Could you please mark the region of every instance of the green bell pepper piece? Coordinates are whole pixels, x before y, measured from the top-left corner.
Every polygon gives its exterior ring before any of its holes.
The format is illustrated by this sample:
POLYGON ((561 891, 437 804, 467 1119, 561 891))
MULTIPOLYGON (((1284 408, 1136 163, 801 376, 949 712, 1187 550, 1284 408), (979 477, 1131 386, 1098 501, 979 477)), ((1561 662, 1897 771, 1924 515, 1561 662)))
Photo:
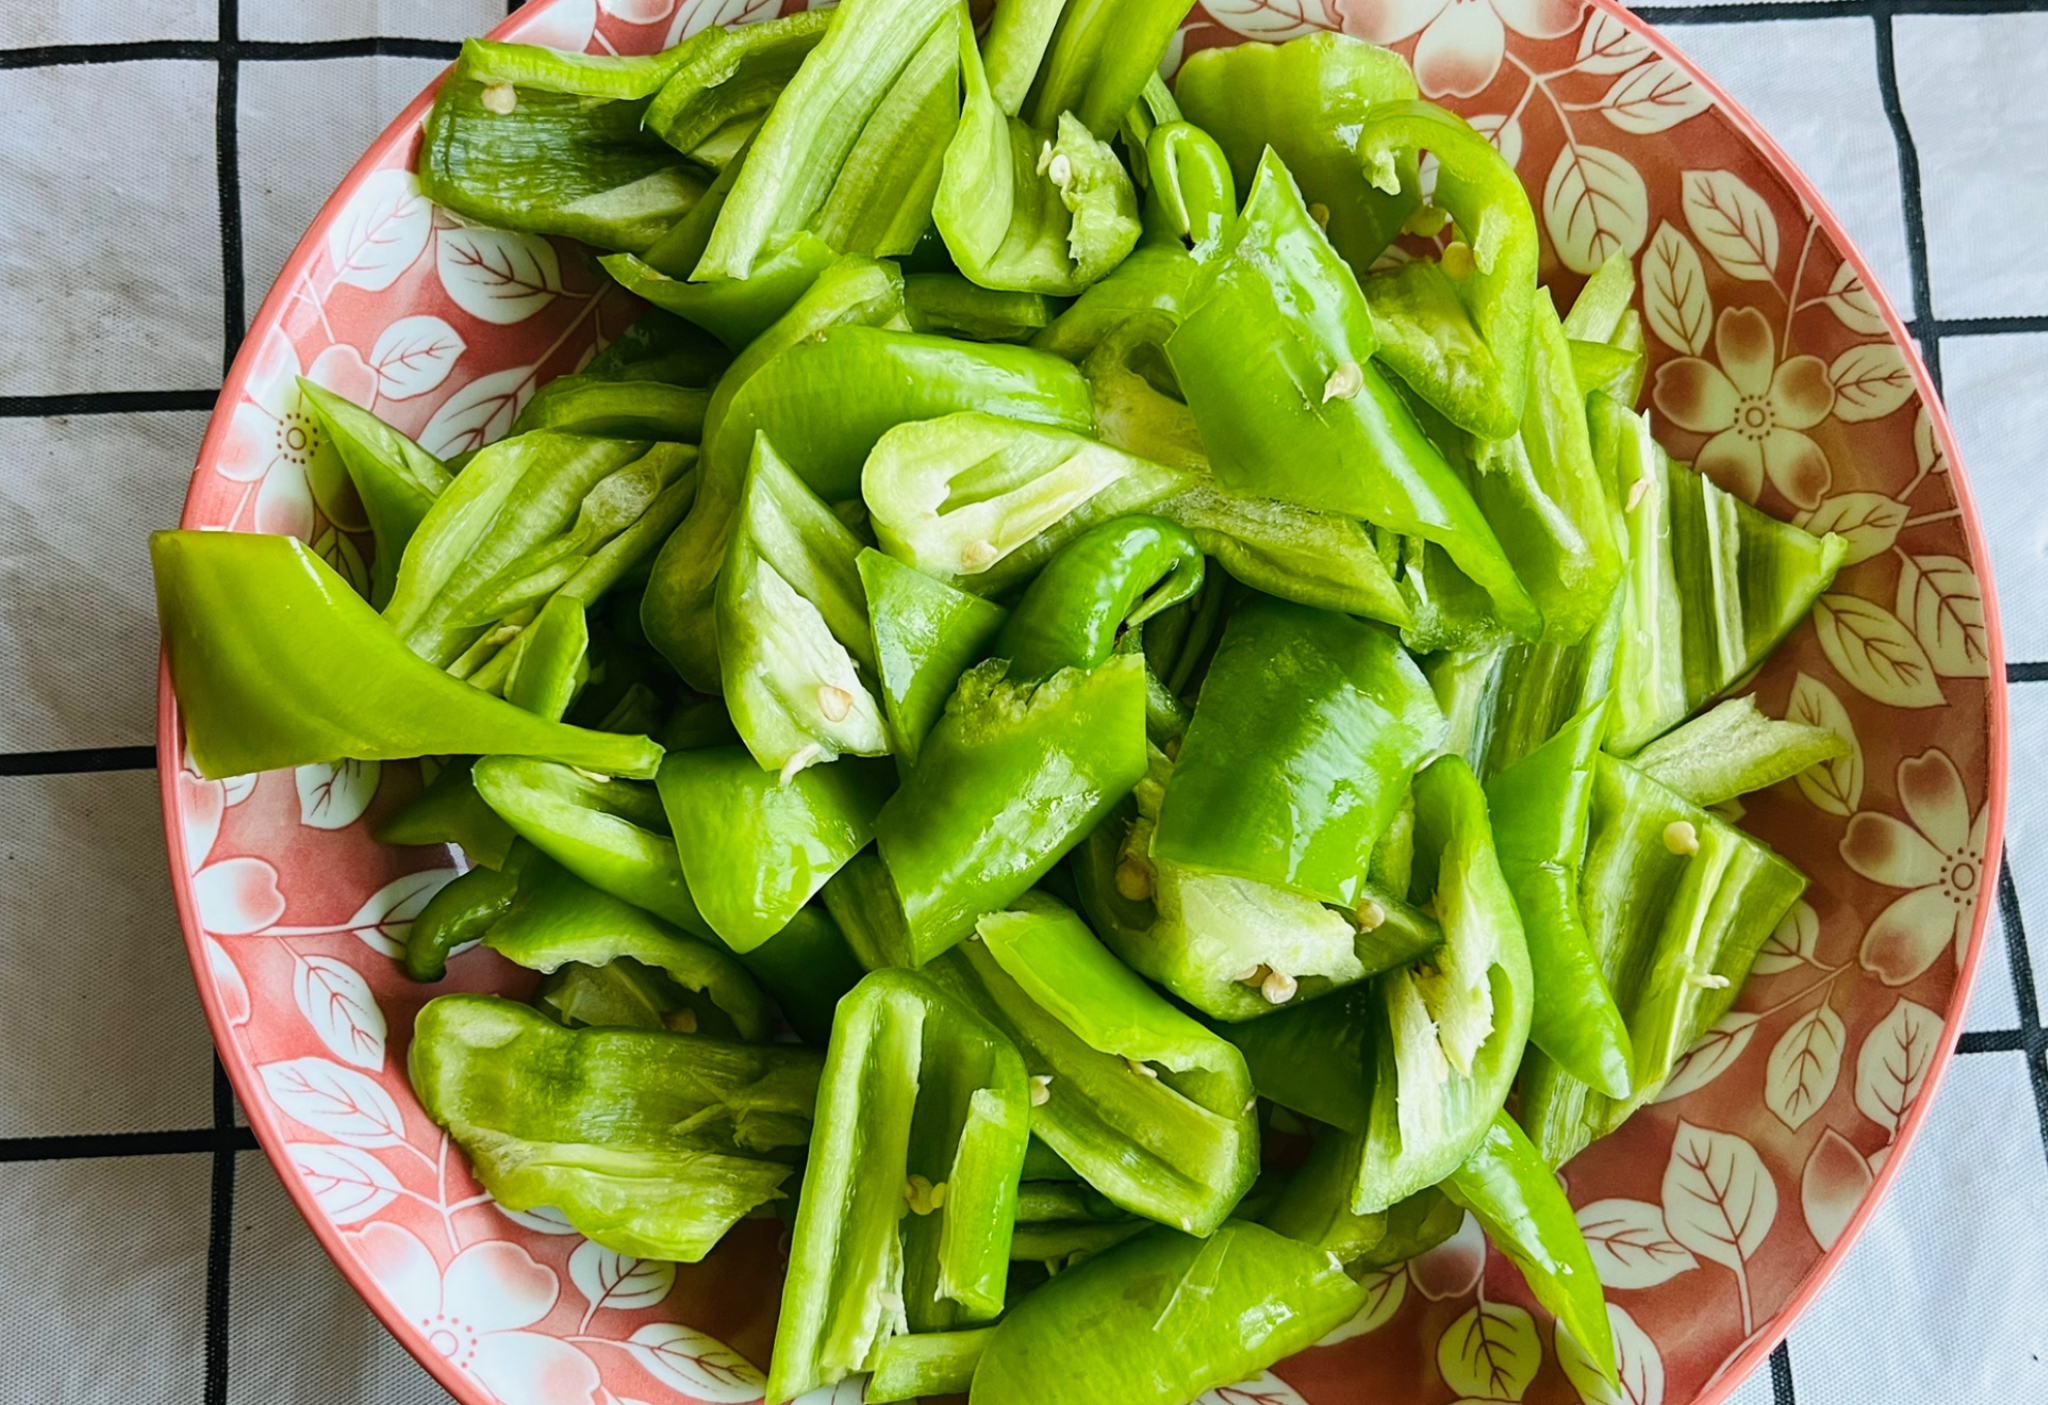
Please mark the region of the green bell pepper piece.
POLYGON ((1096 434, 1104 443, 1149 460, 1188 472, 1192 481, 1213 483, 1213 475, 1194 414, 1187 408, 1163 345, 1178 325, 1177 315, 1162 309, 1127 311, 1117 325, 1110 327, 1081 363, 1090 387, 1096 419, 1096 434))
POLYGON ((557 595, 550 598, 533 621, 510 646, 511 661, 504 686, 506 701, 550 720, 561 721, 588 678, 590 637, 585 605, 573 596, 557 595))
POLYGON ((458 215, 508 229, 573 237, 603 249, 643 251, 693 206, 704 191, 704 181, 683 157, 642 124, 648 98, 664 79, 672 59, 579 55, 471 39, 455 71, 440 86, 427 120, 416 169, 423 194, 458 215))
MULTIPOLYGON (((1437 177, 1431 202, 1450 215, 1463 246, 1463 258, 1450 264, 1414 260, 1385 276, 1394 287, 1412 287, 1410 280, 1442 280, 1477 338, 1444 337, 1438 328, 1425 326, 1420 337, 1391 331, 1379 353, 1390 369, 1452 421, 1486 439, 1508 438, 1521 421, 1529 384, 1531 317, 1536 294, 1539 242, 1534 213, 1518 175, 1493 144, 1460 117, 1434 104, 1411 101, 1378 106, 1364 115, 1356 140, 1358 155, 1378 189, 1392 194, 1404 187, 1401 157, 1426 150, 1437 159, 1437 177), (1445 355, 1454 346, 1468 354, 1445 355)), ((1445 310, 1441 298, 1429 297, 1425 305, 1437 312, 1445 310)), ((1395 313, 1406 299, 1397 297, 1388 311, 1395 313)), ((1382 317, 1381 302, 1374 300, 1375 321, 1382 317)))
POLYGON ((972 412, 898 425, 878 439, 862 474, 862 491, 881 550, 949 584, 993 595, 1031 575, 1069 541, 1097 523, 1144 509, 1185 485, 1186 474, 1121 452, 1063 428, 972 412))
POLYGON ((987 1327, 948 1331, 905 1334, 891 1337, 882 1345, 862 1399, 874 1405, 884 1402, 911 1401, 921 1397, 965 1394, 970 1386, 975 1368, 995 1329, 987 1327))
POLYGON ((1489 1239, 1516 1264, 1540 1303, 1557 1317, 1606 1382, 1617 1383, 1615 1349, 1604 1293, 1572 1207, 1550 1166, 1542 1159, 1516 1122, 1503 1110, 1497 1113, 1479 1145, 1442 1185, 1448 1197, 1477 1216, 1489 1239))
POLYGON ((1350 1207, 1365 1149, 1364 1133, 1332 1128, 1319 1132, 1308 1157, 1261 1220, 1269 1229, 1333 1253, 1354 1278, 1400 1266, 1451 1238, 1463 1225, 1466 1210, 1451 1201, 1439 1187, 1428 1187, 1384 1209, 1358 1215, 1350 1207))
MULTIPOLYGON (((641 622, 647 637, 691 687, 714 694, 721 688, 714 617, 715 582, 723 559, 745 475, 745 454, 734 463, 706 471, 689 515, 668 539, 657 556, 642 603, 641 622)), ((705 443, 716 443, 735 397, 782 353, 828 327, 848 323, 879 325, 900 321, 903 315, 902 277, 892 265, 847 255, 823 271, 789 311, 739 354, 717 383, 705 419, 705 443)), ((743 447, 751 453, 751 434, 743 447)))
POLYGON ((1228 159, 1214 138, 1193 123, 1172 120, 1153 129, 1145 145, 1148 178, 1148 203, 1157 206, 1166 228, 1176 236, 1200 245, 1218 241, 1238 210, 1236 190, 1228 159))
POLYGON ((1493 1116, 1504 1104, 1526 1044, 1532 1012, 1533 978, 1521 920, 1495 850, 1484 793, 1463 759, 1445 755, 1415 777, 1417 848, 1412 897, 1429 892, 1446 940, 1424 966, 1387 973, 1376 982, 1382 1005, 1375 1018, 1376 1087, 1352 1209, 1361 1214, 1383 1209, 1443 1179, 1479 1145, 1493 1116))
POLYGON ((1075 851, 1070 866, 1080 904, 1102 938, 1129 966, 1209 1016, 1224 1022, 1259 1021, 1284 1008, 1308 1002, 1424 954, 1442 939, 1434 921, 1383 890, 1362 884, 1355 914, 1342 914, 1302 894, 1239 877, 1191 871, 1159 858, 1150 844, 1173 765, 1154 747, 1148 777, 1075 851))
POLYGON ((629 292, 707 330, 731 348, 744 348, 790 310, 835 258, 834 250, 817 236, 801 231, 769 242, 748 278, 687 281, 672 270, 680 267, 688 250, 670 249, 668 237, 648 250, 645 259, 630 253, 605 255, 599 261, 607 273, 629 292))
POLYGON ((1189 489, 1152 507, 1157 515, 1191 530, 1202 549, 1237 579, 1267 594, 1324 610, 1366 617, 1401 626, 1413 618, 1366 528, 1354 519, 1269 498, 1255 498, 1226 492, 1211 481, 1189 489))
POLYGON ((1812 767, 1848 754, 1848 740, 1825 728, 1768 717, 1759 712, 1753 694, 1724 702, 1645 747, 1633 759, 1633 764, 1654 780, 1698 806, 1711 806, 1789 779, 1812 767))
POLYGON ((1278 45, 1248 44, 1206 50, 1189 57, 1178 77, 1175 91, 1187 118, 1211 134, 1226 152, 1239 188, 1249 187, 1269 146, 1299 181, 1305 199, 1327 211, 1325 227, 1333 247, 1361 277, 1422 204, 1413 153, 1396 153, 1399 187, 1391 192, 1371 183, 1356 148, 1360 126, 1373 105, 1414 100, 1419 92, 1409 63, 1393 52, 1338 32, 1319 32, 1278 45))
POLYGON ((694 443, 700 438, 709 396, 708 390, 653 381, 612 379, 576 375, 560 377, 543 387, 523 409, 514 425, 515 435, 536 429, 604 438, 694 443))
POLYGON ((846 0, 783 89, 760 128, 693 278, 747 280, 770 243, 801 231, 813 232, 837 250, 882 256, 909 252, 923 231, 935 172, 926 170, 949 138, 958 80, 952 70, 961 14, 953 0, 846 0), (888 221, 884 232, 865 227, 870 213, 888 221))
POLYGON ((1318 1000, 1256 1020, 1219 1026, 1219 1032, 1243 1052, 1257 1093, 1290 1110, 1350 1132, 1362 1134, 1368 1123, 1376 1068, 1370 1038, 1372 1008, 1376 997, 1368 985, 1355 985, 1318 1000))
POLYGON ((509 910, 517 892, 517 875, 508 867, 504 871, 477 866, 448 883, 433 896, 408 927, 401 963, 411 979, 429 984, 444 979, 448 960, 457 949, 481 941, 490 928, 509 910))
POLYGON ((1623 350, 1606 344, 1572 340, 1569 349, 1574 379, 1582 395, 1605 393, 1622 405, 1632 406, 1638 402, 1647 374, 1647 359, 1643 352, 1623 350))
POLYGON ((1019 1224, 1053 1222, 1127 1222, 1131 1217, 1099 1192, 1076 1179, 1032 1180, 1027 1173, 1019 1188, 1016 1217, 1019 1224))
POLYGON ((1091 285, 1044 330, 1032 339, 1031 345, 1077 363, 1083 361, 1108 335, 1133 317, 1148 312, 1166 313, 1175 323, 1199 271, 1199 264, 1178 244, 1170 246, 1149 245, 1138 248, 1112 271, 1091 285))
POLYGON ((1468 481, 1476 501, 1495 527, 1508 558, 1544 616, 1543 642, 1576 643, 1598 624, 1620 580, 1623 564, 1600 472, 1594 462, 1585 413, 1585 397, 1578 385, 1568 346, 1547 294, 1538 294, 1527 322, 1530 345, 1527 373, 1531 379, 1518 435, 1482 449, 1482 462, 1468 481))
POLYGON ((416 1019, 409 1056, 410 1079, 426 1113, 462 1147, 487 1191, 509 1210, 556 1208, 585 1236, 624 1255, 696 1263, 744 1215, 777 1198, 808 1138, 820 1067, 817 1055, 785 1046, 739 1044, 677 1033, 605 1028, 569 1030, 528 1007, 491 996, 449 995, 427 1003, 416 1019))
POLYGON ((477 762, 473 772, 478 792, 522 837, 583 881, 699 936, 711 935, 692 897, 659 798, 652 787, 635 781, 593 778, 575 768, 514 756, 488 756, 477 762))
POLYGON ((457 844, 471 862, 489 868, 502 868, 518 836, 477 794, 471 772, 472 758, 464 757, 448 760, 422 789, 394 809, 382 822, 372 836, 380 843, 406 845, 457 844))
POLYGON ((543 978, 532 997, 533 1006, 569 1028, 620 1027, 702 1034, 721 1039, 738 1039, 738 1029, 724 1011, 696 992, 689 991, 660 969, 622 955, 597 966, 568 961, 543 978))
POLYGON ((1233 614, 1203 685, 1200 704, 1166 789, 1151 847, 1155 858, 1190 869, 1244 878, 1350 908, 1358 906, 1371 851, 1391 822, 1410 774, 1438 746, 1445 720, 1422 674, 1390 634, 1346 617, 1270 599, 1255 599, 1233 614))
POLYGON ((464 684, 417 656, 344 580, 296 539, 252 534, 176 531, 153 534, 150 543, 166 652, 193 763, 203 776, 232 776, 344 758, 371 760, 491 752, 535 756, 614 775, 649 776, 659 764, 661 750, 645 737, 604 734, 547 721, 464 684))
POLYGON ((684 989, 700 993, 729 1020, 738 1037, 747 1042, 767 1041, 775 1032, 775 1010, 747 970, 728 952, 710 942, 677 931, 588 884, 561 865, 540 858, 520 867, 513 901, 483 936, 484 944, 516 965, 548 974, 574 963, 598 967, 623 956, 658 969, 684 989))
POLYGON ((1580 878, 1581 907, 1601 968, 1629 1031, 1632 1048, 1629 1097, 1613 1100, 1569 1075, 1542 1051, 1531 1049, 1521 1074, 1519 1116, 1546 1163, 1558 1167, 1657 1096, 1681 1054, 1730 1009, 1761 945, 1805 888, 1806 880, 1768 847, 1609 755, 1597 762, 1587 854, 1580 878))
POLYGON ((1021 110, 1032 126, 1049 129, 1061 115, 1070 112, 1093 131, 1114 131, 1158 72, 1171 39, 1193 6, 1190 0, 1020 0, 1031 7, 1055 9, 1058 19, 1036 67, 1036 77, 1021 110))
POLYGON ((882 1346, 893 1336, 988 1321, 1002 1311, 1011 1226, 1031 1114, 1024 1068, 1017 1052, 982 1018, 917 972, 879 971, 866 977, 841 1004, 828 1050, 766 1389, 769 1400, 786 1401, 877 1365, 882 1346))
POLYGON ((764 117, 824 35, 832 19, 830 11, 807 11, 758 23, 735 26, 713 25, 700 31, 673 51, 675 65, 645 113, 645 126, 680 151, 691 154, 729 127, 764 117))
POLYGON ((1519 641, 1510 644, 1500 659, 1495 686, 1496 705, 1488 722, 1485 775, 1507 770, 1562 730, 1570 719, 1611 695, 1620 633, 1629 603, 1626 586, 1616 590, 1599 625, 1575 645, 1519 641))
POLYGON ((1369 362, 1377 344, 1374 321, 1354 277, 1311 218, 1287 169, 1270 151, 1261 162, 1245 206, 1192 295, 1192 306, 1165 346, 1219 481, 1233 491, 1276 497, 1347 515, 1438 544, 1488 594, 1505 623, 1520 633, 1535 634, 1542 619, 1473 498, 1386 379, 1369 362))
POLYGON ((453 479, 446 467, 407 436, 337 394, 301 377, 298 383, 303 398, 338 453, 363 507, 376 546, 371 564, 370 604, 381 610, 392 596, 403 551, 430 507, 453 479))
POLYGON ((1496 638, 1467 648, 1445 650, 1427 657, 1421 665, 1448 723, 1441 750, 1464 758, 1476 773, 1483 773, 1501 682, 1501 664, 1507 641, 1496 638))
POLYGON ((1616 249, 1587 280, 1562 321, 1565 335, 1574 341, 1603 344, 1610 342, 1617 334, 1634 298, 1637 285, 1633 264, 1625 251, 1616 249))
POLYGON ((788 778, 804 768, 845 754, 882 755, 889 750, 880 708, 866 684, 876 661, 856 559, 862 545, 840 519, 804 485, 762 433, 757 439, 719 580, 715 602, 720 669, 734 725, 759 766, 788 778))
POLYGON ((1531 1042, 1574 1076, 1616 1099, 1630 1092, 1631 1040, 1608 985, 1580 910, 1579 879, 1586 848, 1597 754, 1607 729, 1609 706, 1604 698, 1575 717, 1557 735, 1485 783, 1499 861, 1522 916, 1536 994, 1529 1035, 1531 1042))
POLYGON ((1094 670, 1066 670, 1040 682, 1009 681, 998 661, 967 673, 921 749, 918 765, 874 821, 879 850, 903 905, 908 931, 910 964, 921 965, 967 936, 980 916, 1017 900, 1104 816, 1145 773, 1145 688, 1143 659, 1123 654, 1094 670))
POLYGON ((1099 127, 1061 107, 1033 123, 1005 113, 998 103, 971 30, 962 25, 958 65, 965 86, 961 118, 945 156, 931 215, 957 265, 973 281, 989 288, 1067 296, 1077 294, 1117 266, 1136 245, 1140 234, 1135 189, 1113 150, 1095 135, 1122 120, 1121 108, 1099 127))
POLYGON ((473 459, 424 516, 405 554, 385 616, 420 656, 491 691, 500 691, 510 660, 503 652, 548 597, 559 593, 592 602, 658 545, 689 508, 696 487, 695 451, 687 446, 536 432, 492 444, 473 459))
POLYGON ((1204 1240, 1159 1228, 1084 1263, 1029 1295, 996 1329, 974 1374, 971 1405, 1093 1405, 1109 1399, 1123 1405, 1182 1405, 1214 1387, 1233 1384, 1310 1345, 1358 1312, 1366 1296, 1328 1253, 1250 1222, 1233 1220, 1204 1240))
POLYGON ((911 957, 908 927, 889 872, 874 851, 863 851, 839 869, 820 891, 821 902, 841 929, 861 966, 870 971, 893 967, 909 968, 915 965, 911 957))
POLYGON ((1011 1242, 1011 1259, 1018 1263, 1042 1263, 1051 1268, 1063 1269, 1107 1250, 1152 1228, 1151 1221, 1128 1216, 1115 1223, 1074 1222, 1018 1223, 1011 1242))
POLYGON ((905 290, 908 313, 916 330, 988 342, 1029 343, 1051 323, 1054 303, 1040 293, 1001 291, 980 287, 957 273, 932 272, 906 274, 905 290))
POLYGON ((1171 1005, 1113 957, 1072 910, 1041 892, 1021 897, 1014 909, 984 915, 977 927, 981 940, 964 944, 930 968, 937 979, 960 992, 1016 1045, 1036 1083, 1032 1130, 1097 1190, 1124 1210, 1201 1235, 1215 1231, 1257 1176, 1258 1144, 1251 1079, 1237 1050, 1171 1005))
POLYGON ((827 1042, 837 1004, 862 976, 865 971, 839 927, 825 909, 813 903, 796 912, 784 929, 765 943, 742 955, 741 962, 778 1002, 792 1028, 805 1043, 822 1048, 827 1042))
POLYGON ((923 742, 965 670, 981 657, 1008 617, 1006 609, 962 591, 872 548, 863 548, 856 563, 865 592, 891 751, 907 764, 915 764, 923 742))
POLYGON ((693 897, 707 924, 734 952, 747 953, 781 932, 825 882, 872 838, 873 818, 886 798, 892 778, 885 767, 853 760, 805 769, 783 784, 739 746, 673 752, 664 760, 657 783, 693 897))
POLYGON ((731 353, 693 324, 657 308, 647 308, 578 373, 586 380, 619 380, 653 382, 689 387, 715 384, 732 359, 731 353))
POLYGON ((1010 676, 1018 682, 1042 680, 1066 668, 1094 669, 1109 659, 1122 632, 1193 596, 1202 586, 1204 557, 1201 548, 1187 530, 1155 517, 1129 515, 1096 525, 1063 547, 1029 586, 997 638, 994 653, 1011 661, 1010 676))

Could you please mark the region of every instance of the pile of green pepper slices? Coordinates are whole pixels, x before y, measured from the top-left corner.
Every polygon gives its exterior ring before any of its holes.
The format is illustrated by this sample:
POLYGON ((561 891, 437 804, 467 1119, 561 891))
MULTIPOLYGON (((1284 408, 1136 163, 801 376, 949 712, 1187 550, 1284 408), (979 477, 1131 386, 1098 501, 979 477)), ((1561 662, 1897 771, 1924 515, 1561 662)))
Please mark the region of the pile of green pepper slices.
POLYGON ((1179 1405, 1311 1344, 1360 1308, 1359 1277, 1427 1250, 1472 1213, 1601 1371, 1614 1373, 1603 1295, 1553 1169, 1656 1095, 1685 1049, 1723 1014, 1805 879, 1729 821, 1737 798, 1839 754, 1839 739, 1725 700, 1803 616, 1842 562, 1843 543, 1772 520, 1663 455, 1634 411, 1646 363, 1627 259, 1601 268, 1562 319, 1537 281, 1538 230, 1515 171, 1462 119, 1423 101, 1399 56, 1335 33, 1194 55, 1170 92, 1155 74, 1187 0, 1000 0, 980 34, 958 0, 854 0, 624 59, 472 41, 436 99, 418 161, 422 188, 456 218, 585 241, 651 310, 585 367, 535 394, 507 439, 445 464, 361 408, 304 386, 375 536, 363 595, 290 538, 172 531, 152 542, 166 642, 194 765, 213 776, 341 759, 435 758, 431 782, 381 822, 387 843, 459 845, 470 866, 413 923, 403 963, 422 982, 474 941, 544 976, 531 1003, 457 994, 430 1001, 413 1031, 412 1082, 502 1204, 555 1207, 593 1241, 641 1257, 697 1261, 743 1216, 795 1210, 767 1396, 778 1403, 865 1371, 874 1402, 969 1389, 976 1405, 1179 1405), (1261 1129, 1280 1117, 1314 1133, 1305 1161, 1262 1164, 1261 1129))

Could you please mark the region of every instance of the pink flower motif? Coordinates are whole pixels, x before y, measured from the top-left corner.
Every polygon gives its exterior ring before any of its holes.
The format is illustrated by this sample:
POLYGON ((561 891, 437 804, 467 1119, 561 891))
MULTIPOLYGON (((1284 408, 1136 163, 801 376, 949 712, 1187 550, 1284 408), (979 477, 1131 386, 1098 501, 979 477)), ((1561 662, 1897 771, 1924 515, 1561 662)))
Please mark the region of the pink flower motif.
POLYGON ((1924 973, 1943 950, 1962 944, 1983 883, 1989 810, 1987 805, 1972 820, 1962 780, 1952 761, 1940 750, 1932 749, 1898 764, 1897 789, 1911 825, 1882 813, 1860 812, 1852 817, 1839 847, 1844 861, 1859 875, 1890 887, 1912 889, 1885 909, 1865 932, 1859 962, 1890 986, 1902 986, 1924 973))
POLYGON ((1716 324, 1716 349, 1721 365, 1688 355, 1658 367, 1654 395, 1656 406, 1680 428, 1713 436, 1699 454, 1694 466, 1724 488, 1754 502, 1766 476, 1786 498, 1803 509, 1815 508, 1832 483, 1832 470, 1821 447, 1803 431, 1822 423, 1833 409, 1834 393, 1824 361, 1813 355, 1799 355, 1778 364, 1774 335, 1767 319, 1752 307, 1723 309, 1716 324))
POLYGON ((1583 0, 1337 0, 1345 32, 1383 44, 1393 44, 1421 31, 1413 62, 1422 91, 1432 97, 1477 95, 1494 81, 1505 54, 1507 27, 1529 38, 1554 39, 1575 31, 1583 15, 1583 0))
POLYGON ((442 1271, 430 1250, 411 1232, 381 1220, 346 1236, 361 1261, 406 1319, 458 1369, 478 1379, 504 1405, 590 1405, 601 1384, 598 1370, 583 1352, 553 1337, 523 1330, 544 1320, 560 1295, 556 1275, 509 1241, 488 1241, 465 1248, 442 1271))
POLYGON ((267 861, 252 857, 234 857, 208 862, 228 809, 248 798, 255 788, 256 777, 244 776, 222 781, 202 779, 187 760, 177 776, 188 869, 192 877, 193 898, 206 930, 217 935, 248 935, 272 926, 282 918, 287 906, 278 886, 278 871, 267 861))
MULTIPOLYGON (((289 338, 281 330, 272 332, 259 349, 241 400, 234 406, 227 440, 218 462, 219 472, 235 482, 257 484, 253 524, 256 531, 311 538, 315 500, 336 525, 347 530, 364 530, 368 525, 336 450, 325 439, 299 391, 300 361, 289 338)), ((359 404, 368 405, 376 398, 376 375, 353 347, 334 344, 317 356, 306 378, 359 404)))

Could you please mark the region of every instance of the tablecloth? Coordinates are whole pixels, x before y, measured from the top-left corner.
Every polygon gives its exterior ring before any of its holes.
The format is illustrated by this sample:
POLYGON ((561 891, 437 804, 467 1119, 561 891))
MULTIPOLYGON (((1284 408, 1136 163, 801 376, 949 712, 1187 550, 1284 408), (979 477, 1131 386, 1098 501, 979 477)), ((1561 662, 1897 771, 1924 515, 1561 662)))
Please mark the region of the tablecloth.
MULTIPOLYGON (((504 0, 5 0, 0 5, 0 1403, 401 1405, 447 1398, 386 1333, 323 1256, 237 1114, 194 995, 165 875, 152 745, 157 643, 143 534, 173 524, 223 368, 285 256, 357 153, 472 35, 503 17, 504 0)), ((2048 969, 2048 507, 2041 466, 2048 385, 2048 0, 1786 0, 1642 9, 1773 132, 1840 215, 1907 316, 1948 402, 1988 532, 2004 613, 2014 727, 2011 826, 1989 949, 1959 1058, 1897 1187, 1828 1291, 1736 1401, 1841 1405, 2048 1400, 2048 1038, 2039 1001, 2048 969)))

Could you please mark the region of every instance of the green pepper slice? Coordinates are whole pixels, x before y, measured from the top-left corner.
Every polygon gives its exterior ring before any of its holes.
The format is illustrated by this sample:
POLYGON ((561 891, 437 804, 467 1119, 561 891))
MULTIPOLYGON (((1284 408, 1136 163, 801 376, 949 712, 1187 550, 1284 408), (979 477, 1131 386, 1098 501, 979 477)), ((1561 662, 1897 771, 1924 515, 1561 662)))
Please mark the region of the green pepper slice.
POLYGON ((1010 676, 1020 682, 1046 678, 1064 668, 1093 669, 1109 659, 1121 633, 1192 596, 1202 587, 1204 554, 1191 533, 1157 517, 1129 516, 1096 525, 1066 545, 1031 583, 998 637, 994 652, 1011 660, 1010 676))
POLYGON ((193 763, 203 776, 233 776, 344 758, 378 760, 493 752, 534 756, 611 775, 649 776, 659 764, 661 750, 645 737, 592 732, 543 719, 458 681, 418 656, 335 572, 296 539, 252 534, 176 531, 153 534, 150 543, 166 652, 193 763))
POLYGON ((874 549, 864 547, 856 562, 866 595, 884 711, 893 753, 914 766, 923 742, 965 670, 981 656, 1009 616, 1001 606, 962 591, 874 549))
POLYGON ((406 845, 457 844, 471 862, 492 869, 503 867, 518 836, 477 794, 472 777, 472 757, 446 761, 423 788, 393 810, 373 833, 378 843, 406 845))
POLYGON ((557 1208, 581 1233, 620 1254, 695 1263, 744 1215, 776 1198, 808 1139, 820 1068, 817 1055, 785 1046, 734 1043, 677 1033, 611 1028, 567 1029, 528 1007, 490 996, 449 995, 427 1003, 416 1019, 408 1060, 411 1081, 427 1114, 463 1148, 484 1187, 507 1209, 557 1208))
POLYGON ((1029 343, 1052 322, 1054 302, 1040 293, 1006 291, 983 288, 957 273, 929 272, 906 274, 905 291, 908 312, 915 330, 989 342, 1029 343))
POLYGON ((691 154, 728 128, 764 118, 807 57, 817 47, 832 19, 830 11, 809 11, 739 26, 712 25, 698 32, 674 51, 675 64, 645 113, 645 126, 680 151, 691 154))
POLYGON ((376 546, 371 564, 370 604, 381 611, 395 588, 401 557, 424 516, 453 479, 446 466, 402 433, 338 395, 302 377, 297 381, 301 394, 336 449, 361 501, 376 546))
POLYGON ((1848 740, 1826 728, 1767 717, 1759 711, 1753 694, 1724 702, 1645 747, 1632 759, 1635 767, 1696 806, 1708 807, 1789 779, 1812 767, 1848 754, 1848 740))

